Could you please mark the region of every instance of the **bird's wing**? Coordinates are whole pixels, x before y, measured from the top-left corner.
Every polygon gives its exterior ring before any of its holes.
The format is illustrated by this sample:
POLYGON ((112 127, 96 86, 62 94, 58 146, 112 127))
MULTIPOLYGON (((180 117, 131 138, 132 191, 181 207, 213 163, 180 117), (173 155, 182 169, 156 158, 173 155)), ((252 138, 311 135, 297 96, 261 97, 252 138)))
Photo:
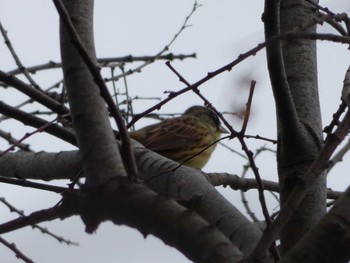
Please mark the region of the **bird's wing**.
POLYGON ((151 125, 140 130, 134 133, 137 135, 137 133, 142 134, 142 136, 134 136, 132 135, 130 136, 142 143, 145 147, 149 149, 157 152, 168 151, 176 151, 185 147, 187 147, 195 143, 200 144, 201 139, 203 139, 203 130, 205 127, 201 124, 197 118, 192 116, 182 116, 182 117, 166 120, 158 124, 151 125))

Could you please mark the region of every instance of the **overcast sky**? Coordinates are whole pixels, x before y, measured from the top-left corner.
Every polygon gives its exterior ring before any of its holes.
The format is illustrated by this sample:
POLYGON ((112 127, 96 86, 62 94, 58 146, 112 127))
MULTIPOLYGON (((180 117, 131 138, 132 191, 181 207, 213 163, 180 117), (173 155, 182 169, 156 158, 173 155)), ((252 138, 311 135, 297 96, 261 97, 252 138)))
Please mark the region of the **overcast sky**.
MULTIPOLYGON (((217 1, 201 0, 201 6, 190 19, 188 28, 182 33, 169 50, 175 54, 197 54, 197 59, 190 59, 172 62, 173 66, 191 83, 203 78, 207 73, 223 66, 263 41, 263 25, 261 21, 261 15, 263 11, 263 1, 255 1, 223 0, 217 1)), ((72 218, 61 222, 52 222, 45 224, 51 231, 72 241, 79 242, 79 247, 60 244, 52 238, 30 228, 23 229, 3 236, 10 242, 15 242, 19 249, 36 262, 84 262, 175 262, 180 263, 189 262, 186 258, 151 235, 145 239, 136 230, 107 223, 102 224, 94 235, 84 234, 84 226, 79 218, 72 218)), ((115 57, 129 55, 141 56, 157 54, 173 37, 183 23, 193 6, 193 1, 184 0, 116 1, 98 0, 95 5, 95 32, 96 50, 98 57, 115 57)), ((51 1, 0 0, 0 19, 24 65, 29 66, 60 60, 58 26, 58 16, 51 1)), ((204 84, 201 89, 204 95, 209 98, 218 109, 229 111, 246 99, 249 81, 253 79, 257 81, 256 90, 254 96, 252 117, 247 130, 249 134, 256 134, 275 139, 275 127, 274 104, 267 74, 264 50, 255 56, 246 60, 233 69, 204 84)), ((343 78, 348 66, 349 56, 347 46, 333 43, 318 43, 319 81, 321 105, 324 126, 331 121, 332 113, 338 108, 343 78)), ((161 60, 127 79, 131 95, 165 98, 164 91, 169 90, 176 91, 184 86, 161 60)), ((0 185, 1 195, 14 205, 28 213, 55 205, 60 199, 59 195, 14 187, 0 185)), ((245 160, 222 147, 219 147, 204 170, 240 174, 245 160)), ((35 150, 57 151, 75 149, 42 133, 32 137, 28 141, 35 150)), ((330 176, 330 186, 340 191, 349 185, 349 159, 345 159, 330 176)), ((203 103, 194 94, 187 94, 177 98, 162 108, 161 113, 182 112, 190 105, 203 103)), ((276 180, 276 170, 273 153, 266 153, 256 162, 264 179, 276 180)), ((50 86, 62 78, 60 71, 46 71, 33 76, 43 88, 50 86)), ((17 67, 2 40, 0 47, 0 70, 7 71, 17 67)), ((0 122, 0 128, 11 132, 19 138, 32 129, 19 126, 17 122, 0 122)), ((349 12, 349 0, 321 1, 335 12, 349 12)), ((1 98, 8 102, 10 96, 13 105, 23 102, 24 97, 8 89, 0 91, 1 98)), ((243 210, 239 193, 228 189, 219 189, 235 206, 243 210)), ((17 262, 14 253, 0 245, 0 262, 17 262)), ((135 102, 135 111, 140 112, 155 104, 153 100, 135 102)), ((1 223, 17 216, 0 204, 1 223)), ((253 201, 256 196, 255 190, 247 193, 257 216, 261 215, 259 206, 253 201)), ((264 145, 274 150, 274 146, 264 142, 248 141, 252 150, 264 145)), ((276 201, 267 193, 271 213, 277 206, 276 201)), ((224 143, 239 151, 239 146, 234 140, 224 143)), ((328 27, 324 27, 319 32, 334 32, 328 27)), ((233 126, 239 129, 240 123, 232 119, 233 126)), ((8 146, 5 142, 0 141, 1 150, 8 146)), ((117 82, 118 88, 123 89, 123 82, 117 82)), ((145 124, 141 122, 136 126, 140 127, 145 124)))

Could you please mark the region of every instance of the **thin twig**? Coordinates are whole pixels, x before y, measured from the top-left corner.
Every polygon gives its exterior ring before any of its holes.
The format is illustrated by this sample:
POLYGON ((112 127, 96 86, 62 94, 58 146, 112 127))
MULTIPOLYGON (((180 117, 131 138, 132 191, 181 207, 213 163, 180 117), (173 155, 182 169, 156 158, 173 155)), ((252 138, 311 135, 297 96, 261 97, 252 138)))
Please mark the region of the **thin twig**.
MULTIPOLYGON (((244 207, 245 208, 248 215, 249 215, 253 222, 259 222, 260 220, 256 217, 254 212, 250 209, 250 207, 246 198, 245 191, 241 190, 240 192, 241 198, 242 203, 244 207)), ((245 179, 245 177, 249 169, 250 165, 248 164, 246 165, 244 165, 243 168, 241 175, 241 179, 245 179)), ((258 157, 257 156, 257 154, 255 154, 254 158, 258 157)), ((234 189, 231 185, 229 186, 233 189, 234 189)))
POLYGON ((183 83, 198 96, 204 101, 204 105, 211 109, 221 120, 228 129, 231 134, 231 139, 239 134, 238 133, 238 132, 233 129, 233 128, 223 116, 220 112, 216 110, 216 109, 208 99, 207 99, 200 93, 197 85, 191 85, 177 70, 173 67, 169 61, 165 63, 170 69, 179 79, 179 81, 183 83))
MULTIPOLYGON (((23 111, 16 109, 5 103, 0 101, 0 113, 8 116, 23 123, 23 124, 31 126, 36 128, 40 128, 48 123, 49 122, 43 119, 32 115, 23 111)), ((45 133, 46 132, 63 140, 73 145, 76 145, 75 135, 72 131, 65 128, 56 124, 52 124, 45 129, 45 133)))
POLYGON ((323 131, 323 132, 327 134, 327 136, 325 140, 327 140, 328 136, 331 135, 332 132, 335 126, 337 126, 339 124, 339 120, 341 116, 344 112, 347 107, 347 106, 345 102, 346 101, 342 101, 338 108, 338 110, 334 113, 332 117, 333 117, 331 123, 324 128, 323 131))
MULTIPOLYGON (((52 98, 56 101, 59 101, 51 95, 50 90, 55 89, 53 88, 58 88, 59 86, 63 81, 61 80, 52 85, 46 89, 44 91, 45 94, 51 98, 52 98)), ((14 108, 19 109, 26 105, 33 103, 34 101, 34 100, 30 98, 15 106, 14 107, 14 108)), ((0 119, 0 121, 1 121, 8 118, 6 116, 2 116, 0 119)), ((60 101, 60 104, 63 105, 64 105, 64 101, 60 101)), ((50 113, 53 114, 53 113, 54 112, 50 113)))
MULTIPOLYGON (((162 56, 164 52, 166 52, 175 41, 188 26, 189 28, 188 22, 189 20, 195 12, 201 5, 198 4, 196 0, 195 0, 192 9, 185 19, 183 24, 182 25, 179 30, 165 47, 149 60, 137 67, 133 69, 131 69, 127 71, 123 74, 116 76, 112 79, 105 79, 106 82, 114 80, 118 80, 122 77, 124 77, 128 75, 130 75, 136 72, 141 72, 142 69, 152 63, 157 59, 162 56)), ((196 57, 195 53, 193 57, 196 57)))
MULTIPOLYGON (((39 226, 41 225, 33 224, 32 227, 37 229, 41 232, 48 235, 52 237, 61 243, 64 243, 68 245, 73 245, 77 246, 80 245, 76 242, 72 242, 74 241, 67 240, 62 237, 55 234, 51 232, 46 228, 39 226)), ((8 202, 7 202, 5 198, 1 198, 0 196, 0 202, 1 202, 9 208, 11 212, 15 212, 16 213, 22 217, 26 216, 23 211, 18 209, 12 205, 8 202)))
POLYGON ((45 130, 56 122, 58 122, 57 121, 59 117, 58 117, 53 120, 44 124, 44 125, 38 128, 32 132, 28 132, 20 139, 12 144, 9 148, 4 151, 0 153, 0 157, 4 156, 6 154, 11 151, 15 150, 15 146, 16 147, 22 143, 25 140, 37 133, 45 131, 45 130))
POLYGON ((69 109, 64 106, 51 98, 47 95, 46 94, 31 87, 19 79, 0 70, 0 81, 1 81, 12 87, 13 87, 29 97, 35 101, 43 105, 58 114, 65 114, 69 113, 69 109))
POLYGON ((339 14, 335 14, 335 13, 330 11, 327 7, 323 7, 317 3, 313 1, 309 0, 304 0, 306 1, 317 8, 318 9, 324 12, 329 15, 336 21, 343 21, 345 24, 347 28, 347 35, 349 35, 350 29, 350 20, 347 14, 345 13, 339 14))
POLYGON ((339 22, 335 20, 334 16, 330 15, 325 15, 321 13, 318 14, 317 23, 323 25, 324 21, 325 22, 331 26, 336 30, 343 36, 348 36, 348 33, 342 26, 339 22))
POLYGON ((177 166, 173 169, 170 171, 174 171, 181 167, 183 165, 184 165, 191 160, 202 153, 209 148, 215 145, 219 142, 230 138, 230 136, 226 136, 224 137, 223 137, 219 139, 208 145, 201 150, 197 152, 191 156, 187 158, 183 161, 177 166))
MULTIPOLYGON (((9 142, 7 143, 13 144, 18 142, 18 140, 14 138, 11 134, 11 133, 0 130, 0 137, 1 137, 7 141, 9 142)), ((20 149, 29 152, 34 152, 30 149, 30 145, 29 144, 19 143, 16 146, 20 149)))
MULTIPOLYGON (((166 62, 166 64, 175 74, 179 79, 179 81, 187 85, 187 88, 193 87, 190 89, 197 94, 200 98, 204 100, 205 104, 211 108, 221 119, 225 124, 231 133, 232 134, 226 138, 232 138, 235 136, 237 137, 241 145, 243 150, 246 154, 248 158, 256 179, 259 186, 259 198, 266 223, 269 224, 271 223, 271 219, 269 215, 263 191, 264 189, 258 169, 255 163, 253 158, 252 153, 248 148, 244 140, 243 133, 239 132, 236 132, 223 116, 213 107, 209 101, 200 94, 198 90, 198 86, 194 86, 189 83, 170 63, 171 62, 166 62)), ((254 90, 254 83, 249 96, 250 100, 252 99, 252 93, 254 90)))
POLYGON ((327 175, 335 165, 343 160, 344 156, 349 152, 350 148, 350 139, 348 139, 347 143, 335 154, 332 157, 332 158, 329 163, 329 167, 327 169, 327 175))
POLYGON ((26 68, 22 63, 14 49, 12 45, 10 40, 7 35, 7 32, 2 25, 1 20, 0 22, 0 30, 4 38, 6 44, 19 69, 27 79, 32 86, 38 90, 42 91, 42 89, 40 87, 34 80, 31 76, 26 68))
POLYGON ((240 142, 243 150, 246 154, 249 160, 250 166, 253 172, 258 185, 258 188, 259 198, 262 210, 263 215, 267 224, 267 225, 271 224, 271 218, 268 211, 264 194, 264 186, 257 166, 256 166, 254 158, 252 153, 248 148, 244 140, 245 139, 241 137, 237 137, 240 142))
POLYGON ((0 243, 7 247, 15 253, 17 258, 21 259, 22 260, 27 263, 34 263, 34 261, 29 258, 25 255, 18 249, 14 243, 10 243, 0 236, 0 243))
MULTIPOLYGON (((0 224, 0 234, 2 234, 10 232, 27 226, 31 226, 43 222, 47 222, 52 220, 59 219, 63 220, 64 219, 78 214, 78 210, 75 204, 71 204, 73 203, 68 204, 69 201, 74 202, 69 198, 65 202, 48 209, 44 209, 40 211, 34 212, 27 216, 20 217, 16 219, 8 221, 8 222, 0 224)), ((76 196, 73 193, 72 196, 76 196)), ((71 198, 74 199, 74 197, 71 198)))
MULTIPOLYGON (((169 53, 159 56, 134 56, 130 55, 122 57, 99 58, 97 58, 98 65, 101 67, 113 67, 109 64, 116 63, 130 63, 142 61, 168 60, 183 60, 187 58, 193 58, 197 57, 195 53, 189 54, 177 54, 169 53)), ((49 61, 49 62, 29 67, 25 69, 30 73, 36 73, 39 71, 62 68, 62 62, 49 61)), ((18 68, 7 72, 8 74, 13 75, 21 74, 23 72, 18 68)))
POLYGON ((247 159, 247 157, 243 154, 236 150, 221 142, 218 143, 225 148, 233 153, 238 155, 239 156, 245 159, 246 161, 247 159))
POLYGON ((176 92, 169 92, 168 97, 160 102, 141 113, 133 117, 133 119, 128 123, 127 127, 130 127, 136 123, 139 119, 155 110, 159 110, 162 106, 175 98, 189 91, 197 88, 204 83, 215 77, 220 74, 226 71, 230 71, 237 65, 246 59, 251 56, 255 56, 258 52, 262 50, 268 45, 277 41, 288 40, 302 39, 319 40, 324 40, 331 41, 344 44, 350 44, 350 38, 348 37, 338 36, 330 34, 321 34, 299 33, 291 32, 293 33, 285 33, 271 38, 259 44, 255 47, 251 49, 246 52, 239 55, 236 59, 222 67, 214 71, 208 72, 206 76, 194 83, 176 92))
POLYGON ((242 134, 246 134, 245 133, 247 126, 250 114, 251 107, 252 103, 252 100, 254 92, 256 81, 252 80, 251 83, 250 90, 248 98, 246 105, 246 109, 244 119, 240 133, 242 134))
MULTIPOLYGON (((60 194, 68 190, 68 188, 67 187, 63 187, 45 184, 34 182, 23 179, 10 178, 6 177, 0 176, 0 182, 9 184, 14 185, 16 185, 24 187, 33 188, 46 191, 53 192, 60 194)), ((72 191, 75 189, 69 189, 72 191)))
POLYGON ((246 135, 246 134, 242 137, 249 139, 253 138, 254 139, 265 141, 275 144, 277 143, 277 140, 272 139, 260 136, 261 135, 246 135))

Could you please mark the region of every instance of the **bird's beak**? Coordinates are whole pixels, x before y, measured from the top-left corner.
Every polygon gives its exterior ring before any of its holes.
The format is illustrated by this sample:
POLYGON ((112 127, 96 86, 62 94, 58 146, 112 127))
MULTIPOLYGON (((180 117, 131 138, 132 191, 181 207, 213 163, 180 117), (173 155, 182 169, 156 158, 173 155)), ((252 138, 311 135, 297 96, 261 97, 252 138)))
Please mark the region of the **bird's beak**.
POLYGON ((222 133, 227 133, 225 134, 229 133, 228 130, 221 125, 219 125, 219 131, 222 133))

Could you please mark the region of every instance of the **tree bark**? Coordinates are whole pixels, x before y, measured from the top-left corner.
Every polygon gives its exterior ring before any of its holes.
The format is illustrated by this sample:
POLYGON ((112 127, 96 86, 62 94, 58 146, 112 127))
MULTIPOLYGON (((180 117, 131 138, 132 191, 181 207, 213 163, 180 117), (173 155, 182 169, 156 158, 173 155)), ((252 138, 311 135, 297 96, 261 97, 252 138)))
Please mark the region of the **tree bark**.
MULTIPOLYGON (((100 92, 89 70, 79 54, 65 25, 61 19, 60 28, 61 53, 64 76, 77 142, 82 157, 84 172, 86 176, 86 187, 94 188, 104 184, 109 179, 118 175, 125 175, 122 161, 110 123, 106 106, 104 101, 100 95, 100 92)), ((93 25, 93 0, 83 1, 74 1, 66 0, 64 3, 75 29, 91 60, 97 64, 94 46, 93 25)))
MULTIPOLYGON (((280 187, 281 207, 283 208, 296 184, 301 182, 305 173, 316 158, 323 144, 322 128, 317 81, 316 42, 310 40, 295 39, 282 42, 274 42, 267 47, 267 55, 269 72, 276 105, 278 146, 277 161, 280 187)), ((300 0, 288 0, 274 1, 266 0, 265 9, 263 19, 265 23, 265 33, 266 39, 285 33, 295 32, 316 33, 315 19, 317 15, 316 9, 306 1, 300 0)), ((310 189, 297 211, 281 232, 281 239, 282 255, 298 242, 302 236, 318 222, 326 212, 326 181, 325 174, 320 174, 310 189)))
POLYGON ((330 262, 343 263, 349 262, 350 255, 350 251, 349 247, 350 243, 350 188, 348 188, 345 193, 336 203, 323 219, 310 231, 303 237, 301 241, 292 248, 280 262, 283 263, 296 263, 300 262, 317 263, 326 263, 330 262))
MULTIPOLYGON (((279 151, 278 167, 281 190, 281 207, 284 204, 295 185, 305 172, 317 155, 323 143, 322 126, 318 92, 317 75, 317 64, 316 41, 306 40, 299 39, 283 43, 282 50, 286 75, 295 109, 300 123, 305 134, 304 138, 300 145, 297 141, 292 144, 288 143, 289 139, 282 139, 279 151)), ((298 210, 285 227, 281 234, 281 239, 282 253, 284 253, 293 247, 305 233, 313 227, 326 214, 326 177, 324 172, 314 183, 311 190, 304 199, 298 210)), ((306 1, 300 0, 283 0, 280 7, 281 17, 280 24, 282 33, 296 30, 300 30, 309 33, 316 33, 316 25, 314 22, 317 16, 317 10, 306 1)), ((279 135, 283 136, 284 131, 279 131, 279 135)))

